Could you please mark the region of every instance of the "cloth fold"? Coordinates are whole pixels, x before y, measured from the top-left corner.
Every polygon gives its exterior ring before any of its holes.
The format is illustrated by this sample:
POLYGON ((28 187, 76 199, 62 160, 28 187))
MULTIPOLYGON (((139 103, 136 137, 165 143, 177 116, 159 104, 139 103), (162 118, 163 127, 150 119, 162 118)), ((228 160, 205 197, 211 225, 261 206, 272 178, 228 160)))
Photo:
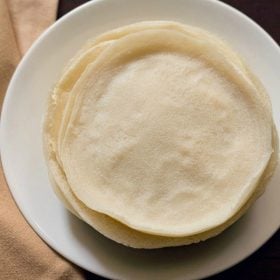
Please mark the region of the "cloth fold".
MULTIPOLYGON (((41 240, 24 219, 14 202, 8 189, 2 169, 0 165, 0 195, 1 199, 0 206, 0 280, 12 279, 14 280, 47 279, 61 279, 74 280, 84 279, 82 272, 73 265, 69 263, 50 248, 41 240)), ((21 57, 37 36, 49 25, 55 20, 57 0, 0 0, 0 103, 1 107, 6 90, 10 79, 21 57)))
POLYGON ((36 38, 50 25, 55 21, 56 17, 57 4, 57 0, 46 0, 48 1, 40 0, 7 0, 7 4, 10 12, 10 16, 12 24, 14 28, 15 35, 19 50, 22 55, 26 52, 36 38))

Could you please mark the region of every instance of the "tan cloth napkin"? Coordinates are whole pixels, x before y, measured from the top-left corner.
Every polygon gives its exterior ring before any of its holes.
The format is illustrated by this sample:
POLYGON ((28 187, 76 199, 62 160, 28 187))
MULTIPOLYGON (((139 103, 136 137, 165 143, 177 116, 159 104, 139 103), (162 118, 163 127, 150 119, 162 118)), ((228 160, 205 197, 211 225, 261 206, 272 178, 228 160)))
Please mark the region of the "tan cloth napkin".
MULTIPOLYGON (((1 166, 0 169, 0 280, 30 280, 37 279, 52 280, 57 279, 74 280, 84 279, 80 270, 69 263, 51 249, 40 239, 23 218, 16 206, 9 192, 3 173, 1 166)), ((35 38, 49 25, 55 20, 56 9, 57 5, 56 0, 0 0, 0 103, 2 105, 3 98, 10 78, 21 56, 27 49, 35 38)))

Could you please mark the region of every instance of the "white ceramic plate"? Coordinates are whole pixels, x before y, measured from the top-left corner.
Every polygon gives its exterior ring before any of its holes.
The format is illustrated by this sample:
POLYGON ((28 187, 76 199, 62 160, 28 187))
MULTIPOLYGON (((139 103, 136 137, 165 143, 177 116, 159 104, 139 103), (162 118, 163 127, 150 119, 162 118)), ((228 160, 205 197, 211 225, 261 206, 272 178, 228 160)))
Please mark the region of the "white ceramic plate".
POLYGON ((61 19, 39 38, 21 62, 10 84, 3 108, 1 128, 1 150, 3 166, 9 186, 18 206, 27 220, 37 233, 53 248, 66 258, 89 271, 114 279, 193 279, 202 278, 221 271, 237 263, 252 253, 271 237, 280 225, 280 169, 278 169, 267 190, 245 217, 221 235, 201 244, 184 247, 148 251, 130 249, 110 241, 67 212, 52 191, 48 178, 42 151, 41 132, 42 121, 49 92, 66 62, 87 39, 107 30, 130 23, 145 20, 173 20, 201 27, 213 32, 225 39, 243 56, 254 71, 261 79, 271 96, 277 127, 280 132, 280 81, 279 77, 280 61, 280 51, 275 42, 256 24, 238 11, 218 1, 202 0, 143 0, 139 1, 123 0, 106 0, 102 1, 94 1, 82 6, 61 19))

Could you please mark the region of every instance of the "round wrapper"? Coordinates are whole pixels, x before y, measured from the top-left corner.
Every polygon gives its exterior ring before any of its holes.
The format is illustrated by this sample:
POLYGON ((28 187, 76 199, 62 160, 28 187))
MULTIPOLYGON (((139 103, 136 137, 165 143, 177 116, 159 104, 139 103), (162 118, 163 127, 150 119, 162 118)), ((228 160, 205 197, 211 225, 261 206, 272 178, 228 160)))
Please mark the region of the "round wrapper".
POLYGON ((52 95, 45 127, 45 144, 51 175, 54 179, 57 190, 68 204, 68 208, 105 235, 117 241, 133 247, 151 248, 187 244, 208 238, 220 232, 240 216, 261 191, 263 185, 274 169, 277 153, 273 153, 277 142, 271 138, 273 129, 269 99, 258 81, 250 72, 236 54, 215 37, 197 29, 167 22, 152 22, 133 25, 110 32, 90 42, 70 63, 52 95))

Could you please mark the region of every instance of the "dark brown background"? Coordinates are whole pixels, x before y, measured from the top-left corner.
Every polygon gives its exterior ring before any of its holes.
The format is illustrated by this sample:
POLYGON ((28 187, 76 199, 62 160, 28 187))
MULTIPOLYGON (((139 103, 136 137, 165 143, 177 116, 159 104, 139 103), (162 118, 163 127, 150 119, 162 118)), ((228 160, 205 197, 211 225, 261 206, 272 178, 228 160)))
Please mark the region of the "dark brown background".
MULTIPOLYGON (((245 280, 249 279, 260 280, 276 280, 280 279, 280 231, 278 231, 264 246, 251 256, 241 263, 226 271, 212 277, 208 278, 208 280, 245 280)), ((280 0, 225 0, 224 2, 229 4, 238 9, 250 17, 258 23, 280 44, 280 0)), ((59 0, 58 17, 62 16, 71 10, 86 2, 85 0, 59 0)), ((102 278, 88 272, 84 272, 88 280, 100 280, 102 278)), ((279 71, 279 79, 280 77, 280 68, 279 71)))

